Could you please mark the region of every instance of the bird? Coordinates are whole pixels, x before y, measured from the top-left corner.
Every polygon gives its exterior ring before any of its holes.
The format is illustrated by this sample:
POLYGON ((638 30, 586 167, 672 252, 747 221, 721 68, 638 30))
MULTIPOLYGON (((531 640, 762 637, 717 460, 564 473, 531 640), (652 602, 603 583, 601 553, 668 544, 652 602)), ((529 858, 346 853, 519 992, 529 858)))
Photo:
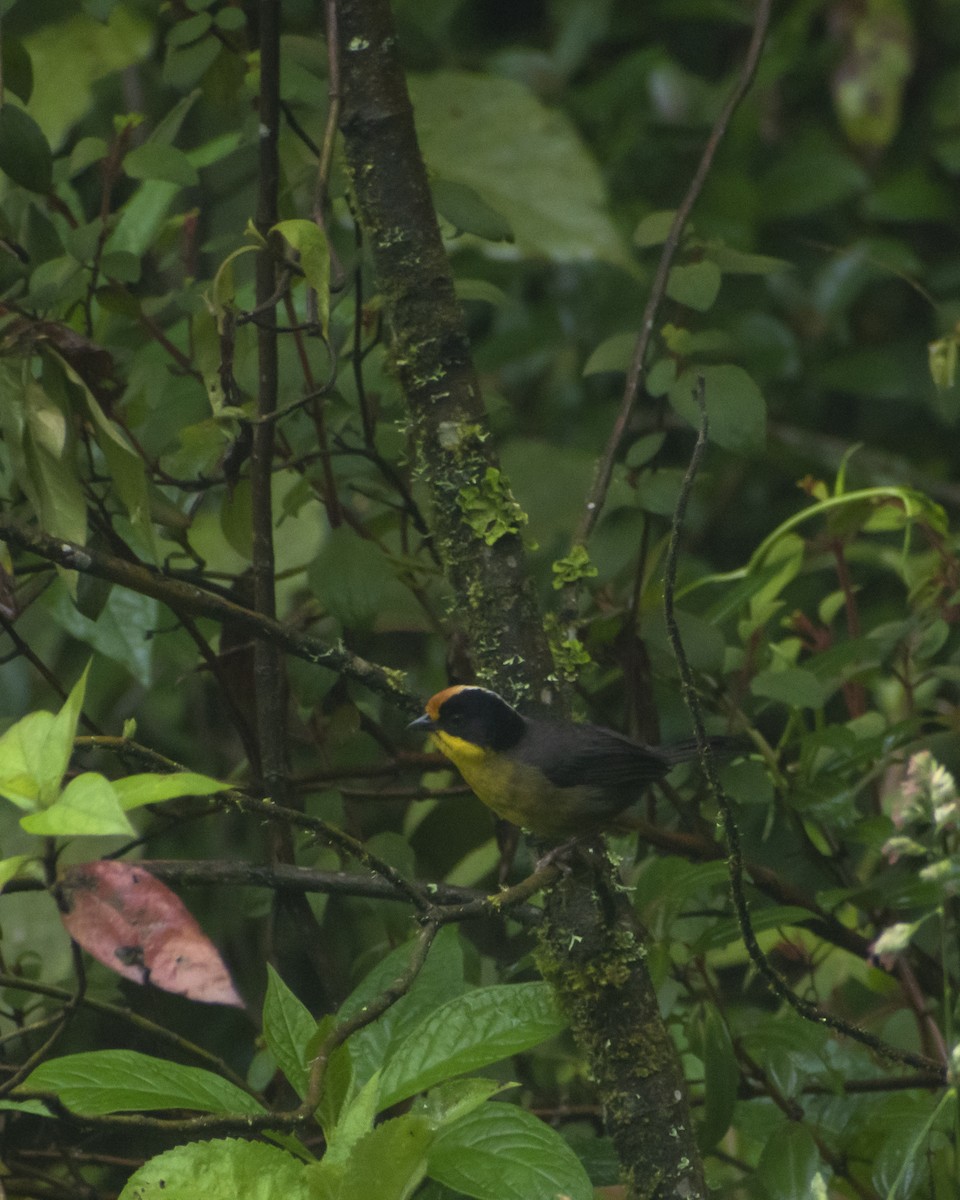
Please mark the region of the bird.
MULTIPOLYGON (((664 778, 673 766, 698 757, 698 745, 694 739, 666 747, 644 745, 606 728, 560 720, 525 717, 494 691, 475 685, 457 685, 438 692, 427 701, 424 714, 407 727, 430 732, 441 752, 454 764, 477 797, 497 815, 533 833, 553 838, 575 838, 610 828, 647 786, 664 778)), ((714 747, 721 750, 730 738, 709 738, 714 747)))

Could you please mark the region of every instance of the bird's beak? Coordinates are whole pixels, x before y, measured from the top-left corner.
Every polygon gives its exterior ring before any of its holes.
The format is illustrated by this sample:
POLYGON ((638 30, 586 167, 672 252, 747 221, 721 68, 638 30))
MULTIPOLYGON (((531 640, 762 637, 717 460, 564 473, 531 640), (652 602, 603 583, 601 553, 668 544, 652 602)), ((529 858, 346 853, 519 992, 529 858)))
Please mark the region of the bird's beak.
POLYGON ((416 729, 430 731, 436 727, 436 722, 427 714, 425 714, 410 723, 407 727, 409 729, 416 729))

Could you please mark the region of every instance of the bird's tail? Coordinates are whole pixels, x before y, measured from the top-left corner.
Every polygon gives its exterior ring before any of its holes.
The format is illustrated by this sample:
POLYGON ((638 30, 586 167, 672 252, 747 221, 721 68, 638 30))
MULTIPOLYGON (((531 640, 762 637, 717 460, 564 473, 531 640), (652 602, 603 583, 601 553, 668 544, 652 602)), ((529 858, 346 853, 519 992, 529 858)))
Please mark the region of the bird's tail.
MULTIPOLYGON (((672 766, 698 758, 699 750, 696 739, 689 739, 666 747, 658 747, 666 762, 672 766)), ((710 735, 706 740, 714 754, 721 757, 730 757, 744 749, 743 740, 732 736, 724 735, 710 735)))

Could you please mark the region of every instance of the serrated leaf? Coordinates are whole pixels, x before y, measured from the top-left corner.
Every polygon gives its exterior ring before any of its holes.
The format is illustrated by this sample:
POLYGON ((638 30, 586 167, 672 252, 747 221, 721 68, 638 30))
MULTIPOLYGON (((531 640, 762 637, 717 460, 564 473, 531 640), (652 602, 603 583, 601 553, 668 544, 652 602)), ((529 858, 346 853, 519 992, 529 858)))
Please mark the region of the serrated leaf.
POLYGON ((309 1046, 317 1030, 317 1023, 308 1010, 288 987, 271 965, 267 964, 268 979, 263 1009, 263 1031, 265 1040, 281 1070, 301 1099, 305 1097, 309 1074, 309 1046))
POLYGON ((552 990, 545 982, 479 988, 442 1005, 426 1018, 388 1058, 381 1079, 381 1106, 386 1107, 453 1076, 475 1070, 538 1044, 567 1027, 552 990))
POLYGON ((228 1080, 200 1068, 183 1065, 129 1050, 104 1050, 80 1053, 49 1060, 34 1070, 21 1085, 24 1091, 55 1092, 66 1107, 77 1114, 99 1115, 127 1111, 145 1111, 186 1108, 192 1111, 256 1115, 266 1111, 259 1101, 228 1080))
POLYGON ((117 1200, 226 1200, 317 1200, 315 1193, 308 1187, 306 1169, 300 1160, 280 1148, 262 1143, 237 1139, 216 1139, 189 1143, 164 1152, 149 1160, 130 1177, 117 1200))
POLYGON ((531 1113, 506 1103, 490 1103, 438 1132, 429 1151, 428 1168, 430 1176, 456 1192, 481 1200, 528 1200, 532 1197, 566 1197, 570 1200, 592 1200, 593 1188, 581 1162, 561 1136, 531 1113))
POLYGON ((409 1200, 427 1173, 427 1151, 432 1135, 431 1127, 424 1118, 409 1114, 384 1122, 358 1140, 349 1158, 338 1200, 409 1200))

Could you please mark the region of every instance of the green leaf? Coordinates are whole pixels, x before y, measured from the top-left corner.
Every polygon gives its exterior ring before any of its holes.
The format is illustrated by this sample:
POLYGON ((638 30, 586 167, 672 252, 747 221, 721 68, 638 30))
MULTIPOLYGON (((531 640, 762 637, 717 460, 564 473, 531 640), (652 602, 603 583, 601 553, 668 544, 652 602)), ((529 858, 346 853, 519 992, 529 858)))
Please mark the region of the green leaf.
POLYGON ((54 804, 21 818, 20 824, 26 832, 50 836, 117 835, 132 835, 135 831, 121 808, 113 788, 107 778, 89 771, 72 779, 54 804))
POLYGON ((231 1082, 203 1069, 182 1065, 129 1050, 103 1050, 75 1054, 47 1061, 34 1070, 21 1085, 25 1091, 55 1092, 66 1107, 77 1114, 98 1115, 127 1111, 145 1111, 182 1108, 203 1112, 256 1115, 266 1111, 256 1099, 231 1082))
MULTIPOLYGON (((442 1004, 465 993, 463 954, 458 934, 451 925, 441 930, 433 942, 424 965, 409 990, 376 1021, 355 1033, 347 1042, 358 1082, 363 1082, 382 1065, 392 1047, 400 1045, 421 1022, 442 1004)), ((370 971, 342 1005, 339 1014, 343 1019, 354 1015, 391 985, 409 964, 413 943, 407 942, 397 947, 370 971)))
POLYGON ((769 1138, 761 1154, 755 1173, 756 1180, 763 1185, 770 1196, 779 1199, 807 1197, 820 1166, 820 1158, 811 1131, 804 1125, 795 1121, 787 1121, 769 1138))
POLYGON ((277 1147, 258 1142, 230 1138, 191 1142, 164 1152, 151 1159, 132 1175, 120 1194, 119 1200, 213 1200, 316 1200, 313 1191, 309 1188, 304 1164, 292 1155, 277 1147))
POLYGON ((529 1112, 507 1103, 490 1103, 438 1132, 429 1151, 428 1164, 429 1175, 454 1191, 481 1200, 529 1200, 533 1197, 567 1197, 571 1200, 592 1200, 593 1188, 580 1160, 558 1133, 529 1112))
POLYGON ((710 1151, 724 1135, 732 1122, 737 1099, 739 1068, 727 1026, 719 1011, 712 1005, 707 1005, 703 1026, 704 1100, 703 1119, 698 1130, 698 1143, 703 1151, 710 1151))
POLYGON ((676 215, 675 210, 658 210, 648 214, 639 221, 633 236, 633 243, 640 248, 646 248, 661 244, 666 241, 676 215))
POLYGON ((292 219, 279 222, 271 232, 278 232, 300 256, 300 264, 309 287, 316 291, 319 320, 325 338, 328 334, 330 303, 330 254, 326 236, 322 228, 312 221, 301 219, 292 219))
POLYGON ((338 1200, 409 1200, 427 1173, 427 1152, 432 1136, 431 1126, 423 1117, 409 1114, 384 1122, 357 1141, 349 1158, 338 1200))
POLYGON ((267 964, 268 979, 263 1009, 263 1028, 264 1038, 279 1067, 301 1099, 305 1097, 309 1074, 309 1059, 308 1048, 317 1030, 317 1023, 303 1004, 287 986, 270 964, 267 964))
POLYGON ((812 671, 799 667, 787 667, 780 669, 773 669, 760 672, 751 682, 751 691, 754 695, 774 700, 790 707, 819 709, 823 707, 832 689, 826 686, 812 671))
POLYGON ((388 1058, 381 1078, 381 1106, 386 1107, 453 1076, 477 1069, 530 1048, 562 1031, 566 1026, 552 990, 545 982, 483 987, 450 1001, 427 1017, 388 1058))
POLYGON ((42 194, 49 193, 52 183, 53 158, 50 147, 40 127, 34 119, 22 109, 7 101, 0 109, 0 168, 14 182, 30 191, 42 194))
POLYGON ((199 181, 198 173, 184 152, 171 145, 154 141, 150 141, 129 152, 124 159, 124 170, 131 178, 143 180, 160 180, 183 186, 195 186, 199 181))
POLYGON ((29 810, 51 806, 57 798, 62 778, 69 764, 89 671, 89 663, 57 715, 44 711, 33 712, 11 727, 0 739, 0 793, 19 807, 29 810))
POLYGON ((124 811, 185 796, 203 796, 230 789, 231 785, 201 774, 189 772, 177 772, 168 774, 158 774, 146 773, 129 776, 113 781, 112 787, 124 811))
POLYGON ((460 233, 469 233, 489 241, 513 241, 513 231, 508 221, 498 212, 489 206, 473 188, 466 184, 435 177, 431 182, 431 189, 435 205, 439 213, 460 233))
POLYGON ((625 332, 609 336, 594 349, 583 369, 584 376, 606 372, 626 372, 633 355, 637 339, 636 333, 625 332))
POLYGON ((604 183, 596 163, 569 120, 556 108, 548 109, 524 85, 501 76, 444 70, 408 78, 423 158, 437 177, 468 186, 512 228, 516 244, 523 252, 563 260, 600 259, 629 267, 631 262, 619 234, 607 214, 604 183), (531 132, 536 130, 536 153, 530 153, 531 132))
POLYGON ((702 312, 708 310, 716 299, 722 279, 720 268, 709 258, 700 262, 687 265, 678 265, 671 268, 666 288, 666 293, 668 297, 686 306, 702 312))
POLYGON ((754 453, 763 449, 766 433, 766 409, 762 394, 756 384, 744 369, 735 365, 722 364, 690 368, 684 371, 669 392, 670 402, 675 411, 697 429, 700 423, 699 409, 694 398, 698 377, 702 375, 705 382, 705 397, 709 426, 709 440, 727 449, 744 453, 754 453))
POLYGON ((369 627, 379 612, 382 598, 393 577, 392 563, 375 543, 360 536, 348 526, 342 526, 329 533, 307 574, 315 599, 326 611, 346 624, 369 627))
POLYGON ((33 70, 31 57, 23 42, 11 36, 5 30, 2 42, 2 68, 3 86, 18 97, 25 105, 29 102, 33 87, 33 70))

